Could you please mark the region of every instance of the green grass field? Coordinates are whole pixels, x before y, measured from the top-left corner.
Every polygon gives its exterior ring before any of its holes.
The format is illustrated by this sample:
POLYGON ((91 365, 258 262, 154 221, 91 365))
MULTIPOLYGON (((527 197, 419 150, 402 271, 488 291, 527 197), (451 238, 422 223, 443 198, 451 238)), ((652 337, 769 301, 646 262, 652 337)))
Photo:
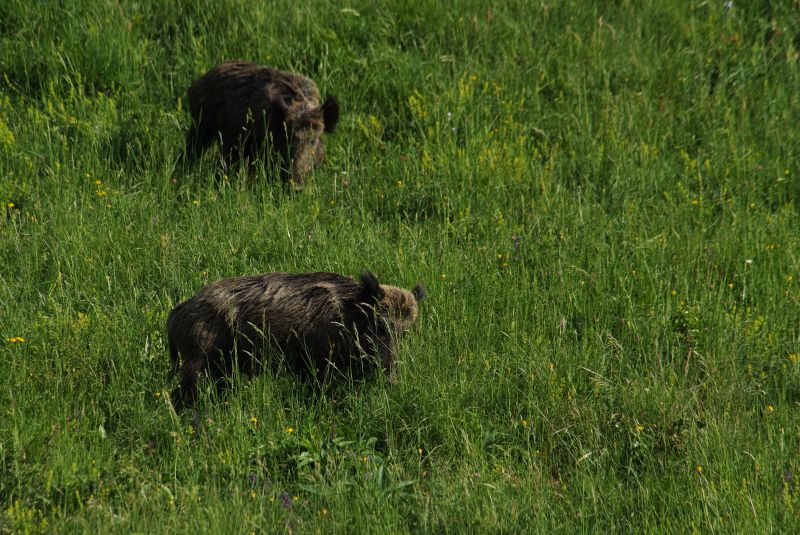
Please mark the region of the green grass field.
POLYGON ((377 532, 788 532, 800 525, 800 7, 797 1, 691 0, 390 2, 305 0, 273 6, 240 0, 48 2, 4 0, 0 13, 0 532, 377 532), (322 396, 281 373, 240 381, 225 400, 205 394, 194 412, 172 412, 165 321, 171 308, 216 278, 270 271, 330 271, 356 275, 369 268, 384 282, 409 287, 422 280, 430 291, 418 321, 399 351, 399 384, 379 378, 322 396), (189 122, 185 93, 190 81, 222 59, 243 58, 307 74, 343 105, 338 132, 326 137, 327 159, 300 194, 289 195, 273 179, 236 173, 218 182, 218 150, 186 176, 174 170, 189 122))

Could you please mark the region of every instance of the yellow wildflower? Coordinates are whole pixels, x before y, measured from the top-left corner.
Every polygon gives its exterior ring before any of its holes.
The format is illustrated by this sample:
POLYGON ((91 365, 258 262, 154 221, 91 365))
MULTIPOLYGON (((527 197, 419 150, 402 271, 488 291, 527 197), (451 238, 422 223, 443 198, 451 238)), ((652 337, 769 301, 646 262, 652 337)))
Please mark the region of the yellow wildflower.
POLYGON ((0 118, 0 144, 5 145, 12 145, 16 142, 14 133, 10 130, 4 121, 0 118))

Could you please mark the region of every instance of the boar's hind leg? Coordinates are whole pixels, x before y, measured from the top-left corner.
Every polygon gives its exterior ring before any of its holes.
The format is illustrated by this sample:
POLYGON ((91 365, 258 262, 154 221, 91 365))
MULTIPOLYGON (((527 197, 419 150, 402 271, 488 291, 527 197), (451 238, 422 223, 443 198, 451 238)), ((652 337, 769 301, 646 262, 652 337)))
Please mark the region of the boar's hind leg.
POLYGON ((195 163, 206 149, 215 141, 216 137, 211 129, 203 123, 197 124, 194 121, 187 134, 186 139, 185 149, 181 157, 182 164, 191 165, 195 163))
POLYGON ((212 329, 199 341, 195 341, 185 348, 186 352, 181 352, 182 362, 180 371, 181 379, 179 386, 173 391, 172 396, 178 407, 192 404, 196 401, 198 389, 197 385, 203 372, 207 372, 220 393, 222 386, 221 376, 224 372, 226 358, 225 354, 228 340, 225 334, 212 329))
POLYGON ((174 406, 178 411, 185 406, 191 405, 195 402, 197 395, 197 384, 199 377, 205 366, 206 360, 199 351, 195 351, 190 355, 184 356, 180 372, 181 378, 180 384, 174 389, 171 395, 174 406))

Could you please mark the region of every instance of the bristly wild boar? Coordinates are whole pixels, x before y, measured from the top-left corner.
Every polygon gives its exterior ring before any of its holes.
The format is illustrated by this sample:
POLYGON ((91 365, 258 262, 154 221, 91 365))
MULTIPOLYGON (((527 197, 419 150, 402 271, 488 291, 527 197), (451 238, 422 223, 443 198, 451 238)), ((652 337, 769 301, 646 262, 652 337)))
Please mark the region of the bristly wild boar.
POLYGON ((271 273, 218 280, 206 286, 197 294, 173 309, 167 321, 169 349, 174 373, 180 373, 180 383, 172 395, 177 407, 190 404, 196 399, 198 378, 206 372, 219 389, 235 369, 247 377, 258 374, 264 364, 283 364, 300 376, 325 382, 339 376, 361 378, 380 366, 393 383, 395 379, 395 355, 397 344, 417 318, 419 303, 427 293, 420 283, 411 291, 380 283, 372 273, 362 273, 360 280, 332 273, 318 272, 305 274, 271 273))
POLYGON ((184 159, 191 164, 216 140, 220 140, 223 157, 227 165, 235 165, 242 159, 251 163, 259 156, 268 162, 272 153, 280 158, 282 178, 295 189, 301 188, 307 175, 324 160, 324 149, 321 137, 323 132, 333 132, 339 117, 339 105, 333 96, 322 102, 316 83, 307 77, 244 61, 228 61, 217 65, 193 82, 188 91, 189 107, 193 122, 187 135, 184 159), (265 148, 271 142, 272 150, 265 148))

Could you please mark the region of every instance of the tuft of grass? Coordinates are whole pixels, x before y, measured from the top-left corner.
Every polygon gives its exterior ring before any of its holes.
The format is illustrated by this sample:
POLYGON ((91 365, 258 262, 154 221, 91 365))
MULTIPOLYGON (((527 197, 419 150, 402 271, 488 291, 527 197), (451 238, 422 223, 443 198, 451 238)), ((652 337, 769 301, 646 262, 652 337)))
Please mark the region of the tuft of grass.
POLYGON ((512 532, 589 531, 791 531, 798 508, 800 364, 799 166, 800 11, 791 2, 519 3, 354 2, 344 8, 313 0, 267 8, 241 1, 34 3, 9 0, 0 5, 0 405, 0 530, 14 532, 89 531, 512 532), (358 273, 366 268, 397 286, 425 282, 430 295, 399 353, 400 383, 391 387, 379 378, 326 396, 303 388, 281 373, 240 381, 225 400, 206 392, 194 410, 176 416, 170 405, 164 321, 173 306, 216 278, 277 270, 358 273), (192 79, 220 60, 240 57, 308 74, 343 104, 338 133, 326 137, 327 159, 301 194, 290 195, 267 176, 220 176, 218 157, 210 155, 187 176, 174 170, 188 124, 185 91, 192 79))

